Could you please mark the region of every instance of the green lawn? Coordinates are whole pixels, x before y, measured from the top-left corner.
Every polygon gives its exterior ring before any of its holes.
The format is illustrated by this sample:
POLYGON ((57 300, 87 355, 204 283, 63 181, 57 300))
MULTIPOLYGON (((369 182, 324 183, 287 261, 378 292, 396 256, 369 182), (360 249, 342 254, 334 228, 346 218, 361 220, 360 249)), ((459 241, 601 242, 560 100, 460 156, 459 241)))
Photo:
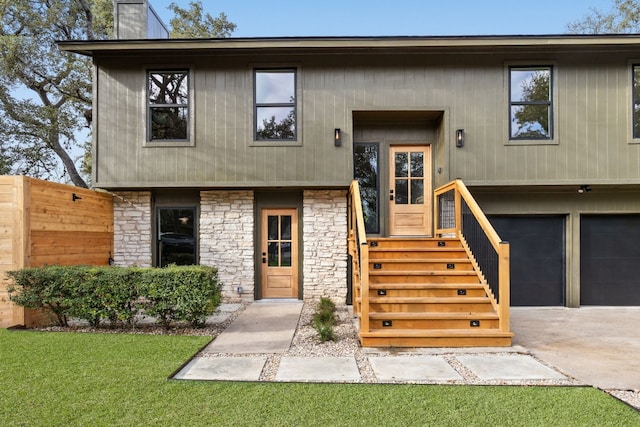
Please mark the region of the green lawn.
POLYGON ((470 386, 289 384, 167 381, 167 377, 208 341, 202 337, 64 333, 48 333, 0 330, 0 425, 49 426, 76 426, 121 425, 131 426, 264 425, 290 426, 306 425, 385 426, 434 425, 585 426, 640 426, 640 414, 597 389, 572 387, 500 387, 470 386))

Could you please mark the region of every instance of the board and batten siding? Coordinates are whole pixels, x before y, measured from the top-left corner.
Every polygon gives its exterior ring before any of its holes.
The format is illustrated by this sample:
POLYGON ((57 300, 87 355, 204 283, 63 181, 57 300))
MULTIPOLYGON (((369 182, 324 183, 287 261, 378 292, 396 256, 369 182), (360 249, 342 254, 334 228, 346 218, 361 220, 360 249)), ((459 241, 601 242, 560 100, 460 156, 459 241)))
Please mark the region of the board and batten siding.
POLYGON ((165 67, 187 67, 191 70, 194 95, 191 110, 195 116, 194 147, 145 147, 145 98, 146 70, 158 63, 158 57, 97 57, 97 82, 96 185, 105 188, 216 186, 226 187, 315 186, 344 186, 352 179, 353 113, 359 111, 441 111, 444 117, 438 130, 437 165, 444 173, 438 180, 461 178, 470 185, 549 185, 583 183, 640 182, 640 145, 631 141, 630 56, 616 51, 578 55, 538 50, 534 53, 459 54, 454 55, 405 53, 396 55, 391 53, 349 55, 301 54, 294 56, 225 55, 175 56, 162 62, 165 67), (297 66, 301 89, 298 95, 301 146, 263 146, 253 141, 253 68, 267 66, 297 66), (549 142, 526 142, 508 141, 508 66, 521 64, 554 66, 554 139, 549 142), (465 148, 455 148, 454 129, 465 129, 465 148), (343 137, 342 147, 333 146, 333 128, 341 128, 343 137))
POLYGON ((110 194, 35 179, 22 176, 0 176, 0 327, 7 327, 19 324, 29 326, 48 320, 42 312, 31 310, 25 310, 12 304, 9 300, 4 272, 29 267, 37 267, 47 265, 107 265, 113 250, 113 202, 110 194), (73 202, 73 193, 80 198, 73 202))

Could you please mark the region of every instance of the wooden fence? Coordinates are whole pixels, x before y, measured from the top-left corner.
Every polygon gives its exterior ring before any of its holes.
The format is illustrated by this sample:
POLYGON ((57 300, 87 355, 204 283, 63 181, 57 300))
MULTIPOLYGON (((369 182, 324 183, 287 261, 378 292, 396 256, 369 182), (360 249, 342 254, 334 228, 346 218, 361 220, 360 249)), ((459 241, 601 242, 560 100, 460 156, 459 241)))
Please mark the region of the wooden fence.
POLYGON ((27 267, 36 267, 46 265, 107 265, 113 249, 113 200, 110 194, 80 188, 21 176, 0 176, 0 327, 4 328, 16 325, 32 326, 48 321, 47 316, 42 312, 21 309, 9 301, 7 290, 7 281, 4 272, 27 267))

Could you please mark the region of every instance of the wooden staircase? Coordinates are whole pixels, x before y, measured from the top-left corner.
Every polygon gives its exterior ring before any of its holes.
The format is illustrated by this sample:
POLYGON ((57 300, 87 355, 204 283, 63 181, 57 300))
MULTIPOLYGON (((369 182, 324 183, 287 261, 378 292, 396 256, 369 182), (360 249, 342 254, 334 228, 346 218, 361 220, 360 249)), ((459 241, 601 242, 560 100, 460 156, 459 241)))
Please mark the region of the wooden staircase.
POLYGON ((488 294, 489 290, 474 261, 469 258, 461 240, 456 238, 369 238, 368 243, 368 299, 356 291, 354 295, 355 312, 360 316, 360 338, 363 346, 372 347, 463 347, 486 346, 510 346, 512 333, 501 330, 499 317, 494 304, 488 294), (361 306, 363 299, 368 307, 365 311, 361 306), (362 316, 368 316, 364 323, 362 316))

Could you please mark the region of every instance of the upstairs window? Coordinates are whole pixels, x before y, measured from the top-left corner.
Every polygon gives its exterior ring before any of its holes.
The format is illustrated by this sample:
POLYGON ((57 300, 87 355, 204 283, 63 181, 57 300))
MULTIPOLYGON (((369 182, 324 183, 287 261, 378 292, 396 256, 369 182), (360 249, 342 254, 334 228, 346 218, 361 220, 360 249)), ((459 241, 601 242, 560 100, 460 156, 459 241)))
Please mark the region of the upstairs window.
POLYGON ((640 138, 640 65, 633 65, 632 69, 633 89, 633 138, 640 138))
POLYGON ((174 71, 148 71, 148 141, 184 141, 188 140, 189 131, 188 127, 189 119, 189 75, 187 70, 178 70, 174 71))
POLYGON ((534 67, 510 67, 510 101, 509 105, 510 111, 510 140, 549 140, 553 138, 552 129, 553 108, 552 101, 552 66, 547 66, 534 67))
POLYGON ((293 141, 297 140, 296 111, 296 69, 255 69, 254 74, 254 117, 255 141, 293 141))

